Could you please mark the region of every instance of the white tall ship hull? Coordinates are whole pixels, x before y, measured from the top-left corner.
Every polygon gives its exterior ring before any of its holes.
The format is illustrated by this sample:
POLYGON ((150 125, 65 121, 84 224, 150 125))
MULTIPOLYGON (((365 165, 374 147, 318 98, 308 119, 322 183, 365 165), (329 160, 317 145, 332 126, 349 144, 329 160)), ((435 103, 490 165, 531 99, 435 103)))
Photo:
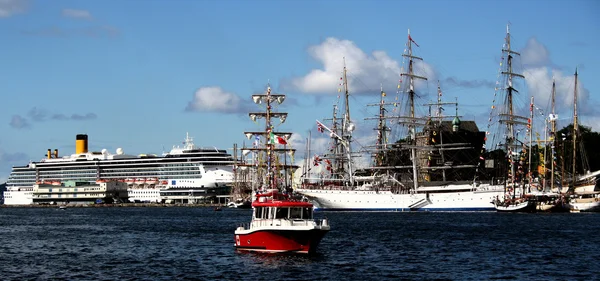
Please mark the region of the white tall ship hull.
POLYGON ((306 197, 314 203, 316 207, 322 210, 333 211, 491 211, 496 209, 492 202, 498 197, 502 197, 504 193, 504 187, 499 185, 495 186, 481 186, 474 188, 468 188, 467 184, 465 190, 450 191, 444 192, 444 189, 433 189, 429 192, 422 191, 418 193, 394 193, 390 191, 358 190, 297 189, 295 190, 306 197))

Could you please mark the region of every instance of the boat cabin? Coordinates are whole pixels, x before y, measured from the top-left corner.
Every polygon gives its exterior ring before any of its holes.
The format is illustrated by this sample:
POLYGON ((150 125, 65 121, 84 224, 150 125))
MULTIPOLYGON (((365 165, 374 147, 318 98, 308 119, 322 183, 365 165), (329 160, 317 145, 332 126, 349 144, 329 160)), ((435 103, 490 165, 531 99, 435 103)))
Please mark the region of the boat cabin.
POLYGON ((293 219, 309 220, 313 219, 313 210, 312 206, 266 206, 262 207, 254 207, 253 219, 293 219))
POLYGON ((254 208, 253 219, 258 220, 265 219, 263 220, 279 219, 302 220, 313 220, 313 205, 309 202, 293 200, 289 199, 288 195, 280 193, 276 190, 272 190, 266 193, 257 194, 257 199, 253 202, 252 207, 254 208))

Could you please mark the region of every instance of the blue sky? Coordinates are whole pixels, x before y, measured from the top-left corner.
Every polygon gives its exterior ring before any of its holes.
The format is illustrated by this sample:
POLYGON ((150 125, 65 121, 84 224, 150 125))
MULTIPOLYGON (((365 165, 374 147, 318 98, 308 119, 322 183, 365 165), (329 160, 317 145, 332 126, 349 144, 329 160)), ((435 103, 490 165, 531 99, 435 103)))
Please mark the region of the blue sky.
POLYGON ((181 142, 188 131, 198 145, 231 148, 234 143, 250 143, 241 132, 260 128, 247 118, 248 107, 257 110, 250 98, 251 94, 263 91, 269 81, 274 90, 289 95, 279 111, 289 112, 288 121, 279 129, 296 133, 291 142, 301 152, 309 130, 313 131, 315 143, 325 145, 326 138, 316 135, 315 120, 328 117, 337 98, 337 86, 344 56, 348 67, 353 118, 364 140, 372 138, 374 124, 362 124, 364 117, 376 114, 375 108, 366 109, 364 104, 378 101, 380 84, 388 92, 395 91, 408 29, 419 46, 414 51, 426 61, 422 68, 433 77, 423 89, 424 103, 435 96, 437 80, 441 85, 445 99, 458 100, 463 119, 475 119, 484 131, 491 104, 507 23, 511 25, 513 48, 522 53, 523 72, 528 76, 523 86, 524 101, 532 94, 540 99, 540 108, 547 108, 553 75, 559 86, 559 115, 570 116, 568 101, 573 88, 572 77, 575 67, 579 68, 583 122, 599 131, 600 113, 596 113, 600 100, 600 60, 596 51, 600 43, 600 4, 596 1, 535 1, 448 1, 436 0, 414 1, 242 1, 232 0, 216 1, 168 0, 156 1, 68 1, 0 0, 0 62, 0 182, 7 178, 12 166, 40 160, 48 148, 59 149, 61 155, 74 153, 75 134, 88 133, 91 150, 123 148, 128 154, 159 153, 181 142))

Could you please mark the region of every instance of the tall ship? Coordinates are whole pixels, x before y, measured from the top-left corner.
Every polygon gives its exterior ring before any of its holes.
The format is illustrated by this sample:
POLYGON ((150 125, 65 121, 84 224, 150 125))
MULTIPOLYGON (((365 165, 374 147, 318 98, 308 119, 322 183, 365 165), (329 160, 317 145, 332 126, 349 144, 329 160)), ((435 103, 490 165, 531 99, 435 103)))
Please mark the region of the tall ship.
MULTIPOLYGON (((354 159, 358 153, 352 150, 352 133, 355 127, 350 118, 349 101, 349 92, 345 65, 341 80, 344 92, 344 112, 341 118, 336 117, 337 108, 334 106, 334 115, 331 127, 317 119, 317 128, 319 132, 327 132, 331 136, 333 144, 331 150, 323 156, 315 155, 312 166, 325 166, 317 176, 306 169, 300 184, 295 191, 305 196, 314 203, 316 207, 322 210, 395 211, 471 211, 494 210, 493 198, 503 195, 502 179, 479 179, 478 175, 485 169, 483 159, 485 132, 480 132, 473 121, 461 122, 457 113, 450 117, 442 115, 444 103, 441 99, 441 90, 438 86, 438 103, 425 104, 430 107, 429 114, 420 116, 416 113, 417 81, 428 79, 415 73, 416 63, 423 59, 414 55, 412 45, 416 44, 409 32, 404 57, 408 71, 402 71, 398 94, 403 93, 404 106, 397 112, 388 110, 384 106, 401 104, 397 97, 394 103, 385 102, 386 95, 382 88, 379 109, 377 132, 377 141, 372 150, 368 150, 373 159, 372 165, 364 169, 356 169, 354 159), (395 143, 388 143, 392 129, 389 124, 397 124, 406 129, 404 137, 395 143), (432 114, 432 108, 436 108, 436 113, 432 114)), ((310 166, 310 160, 305 165, 310 166)))
POLYGON ((596 212, 600 211, 600 192, 597 188, 598 177, 600 177, 600 169, 592 172, 590 170, 583 139, 579 140, 581 133, 578 122, 577 100, 578 96, 578 73, 576 68, 574 76, 574 91, 573 114, 573 125, 571 134, 572 150, 571 180, 567 194, 569 195, 569 207, 571 212, 596 212), (582 169, 584 172, 580 173, 582 169))
POLYGON ((226 150, 215 148, 201 148, 196 146, 191 137, 187 134, 182 146, 173 146, 170 152, 164 153, 160 156, 148 154, 134 155, 125 154, 122 148, 117 148, 115 154, 110 153, 105 149, 99 152, 88 151, 88 135, 79 133, 76 137, 76 150, 74 154, 59 157, 58 150, 48 149, 46 157, 38 162, 31 162, 27 165, 14 167, 8 179, 4 196, 6 205, 25 205, 33 203, 34 184, 48 184, 60 186, 67 181, 83 181, 101 183, 112 181, 125 182, 128 187, 128 197, 130 202, 194 203, 204 200, 210 196, 229 194, 233 180, 233 158, 226 150))

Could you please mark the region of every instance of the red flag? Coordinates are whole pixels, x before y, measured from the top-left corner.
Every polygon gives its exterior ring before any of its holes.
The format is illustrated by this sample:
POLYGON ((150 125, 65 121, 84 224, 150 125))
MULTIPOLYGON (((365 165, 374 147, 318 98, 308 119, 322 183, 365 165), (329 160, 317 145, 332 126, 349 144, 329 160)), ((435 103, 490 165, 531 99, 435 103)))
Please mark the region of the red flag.
POLYGON ((321 159, 320 159, 318 155, 316 155, 314 156, 313 165, 315 166, 319 166, 319 163, 323 160, 321 159))
POLYGON ((286 145, 287 143, 287 141, 283 138, 279 136, 277 136, 277 140, 279 144, 281 144, 286 145))
POLYGON ((412 42, 418 47, 420 46, 411 38, 410 33, 408 36, 408 39, 412 42))

